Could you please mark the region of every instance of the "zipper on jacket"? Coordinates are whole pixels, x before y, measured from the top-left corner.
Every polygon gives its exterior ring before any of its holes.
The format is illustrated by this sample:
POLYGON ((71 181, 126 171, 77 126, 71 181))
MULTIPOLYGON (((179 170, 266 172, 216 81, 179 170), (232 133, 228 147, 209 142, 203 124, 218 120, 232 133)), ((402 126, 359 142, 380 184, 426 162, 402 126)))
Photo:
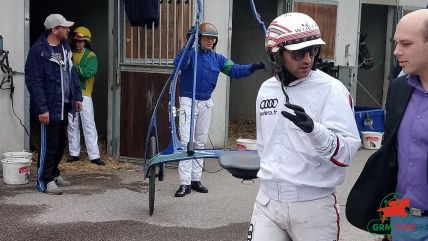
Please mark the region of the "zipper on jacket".
POLYGON ((61 106, 61 119, 59 120, 63 120, 64 114, 64 94, 63 73, 63 68, 66 68, 62 66, 60 66, 61 78, 61 97, 62 101, 61 106))
MULTIPOLYGON (((64 120, 64 80, 63 71, 67 71, 66 66, 67 68, 66 64, 68 60, 68 56, 66 56, 66 51, 64 50, 64 46, 62 46, 63 54, 63 60, 64 64, 62 65, 60 62, 61 76, 61 97, 62 101, 61 106, 61 116, 60 120, 64 120)), ((69 77, 71 80, 71 75, 69 77)), ((70 80, 68 81, 71 82, 70 80)), ((69 84, 70 87, 70 83, 69 84)))

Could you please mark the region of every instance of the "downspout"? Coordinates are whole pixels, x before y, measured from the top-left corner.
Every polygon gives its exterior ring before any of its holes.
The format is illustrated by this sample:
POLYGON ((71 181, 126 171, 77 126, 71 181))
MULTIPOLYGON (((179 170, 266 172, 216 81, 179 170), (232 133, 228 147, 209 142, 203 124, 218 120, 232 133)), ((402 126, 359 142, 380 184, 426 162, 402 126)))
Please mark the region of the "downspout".
MULTIPOLYGON (((24 86, 24 124, 25 128, 29 131, 27 136, 24 130, 24 149, 30 151, 30 137, 31 133, 30 126, 30 96, 28 90, 24 86)), ((25 63, 27 58, 27 54, 30 48, 30 16, 29 12, 30 6, 29 0, 24 0, 24 55, 25 63)))

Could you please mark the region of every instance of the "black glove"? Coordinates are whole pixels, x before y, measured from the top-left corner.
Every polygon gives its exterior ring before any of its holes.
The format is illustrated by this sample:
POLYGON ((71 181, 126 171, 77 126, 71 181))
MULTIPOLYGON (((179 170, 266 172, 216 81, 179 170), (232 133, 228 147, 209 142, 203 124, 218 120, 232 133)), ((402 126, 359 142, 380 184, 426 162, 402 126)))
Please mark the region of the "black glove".
POLYGON ((190 35, 195 33, 196 31, 195 26, 192 26, 188 31, 186 35, 186 38, 189 39, 190 35))
POLYGON ((312 119, 306 114, 304 109, 300 106, 295 105, 291 104, 285 104, 285 107, 294 110, 295 115, 285 111, 280 111, 283 116, 291 121, 297 126, 305 132, 307 133, 311 133, 313 131, 314 127, 314 123, 312 119))
POLYGON ((264 69, 266 72, 266 63, 262 62, 258 62, 258 63, 251 64, 251 72, 253 72, 257 70, 264 69))

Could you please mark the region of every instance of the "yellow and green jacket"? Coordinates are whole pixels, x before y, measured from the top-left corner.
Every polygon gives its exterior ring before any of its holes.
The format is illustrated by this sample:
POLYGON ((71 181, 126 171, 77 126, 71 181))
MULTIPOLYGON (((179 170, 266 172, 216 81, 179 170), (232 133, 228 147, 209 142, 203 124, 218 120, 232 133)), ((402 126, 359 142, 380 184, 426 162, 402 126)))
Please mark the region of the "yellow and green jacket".
POLYGON ((89 50, 85 48, 86 49, 80 50, 73 50, 73 63, 80 81, 82 93, 83 96, 91 96, 93 89, 94 78, 97 72, 97 58, 94 52, 89 50))

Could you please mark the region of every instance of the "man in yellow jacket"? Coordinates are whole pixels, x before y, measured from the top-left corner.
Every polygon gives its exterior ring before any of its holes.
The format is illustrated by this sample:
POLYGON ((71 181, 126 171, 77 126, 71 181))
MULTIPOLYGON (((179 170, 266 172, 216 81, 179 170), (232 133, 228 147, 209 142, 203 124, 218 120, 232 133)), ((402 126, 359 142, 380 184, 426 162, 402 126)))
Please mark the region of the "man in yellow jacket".
POLYGON ((94 119, 94 112, 92 99, 91 95, 93 90, 93 85, 96 73, 97 73, 97 58, 90 45, 91 39, 91 31, 85 27, 78 27, 74 30, 72 39, 73 41, 73 62, 80 81, 83 98, 83 109, 75 118, 69 117, 68 133, 69 149, 69 155, 68 162, 73 162, 79 160, 80 152, 80 121, 81 119, 88 157, 91 162, 98 165, 105 165, 104 161, 100 159, 100 155, 98 145, 98 137, 94 119))

